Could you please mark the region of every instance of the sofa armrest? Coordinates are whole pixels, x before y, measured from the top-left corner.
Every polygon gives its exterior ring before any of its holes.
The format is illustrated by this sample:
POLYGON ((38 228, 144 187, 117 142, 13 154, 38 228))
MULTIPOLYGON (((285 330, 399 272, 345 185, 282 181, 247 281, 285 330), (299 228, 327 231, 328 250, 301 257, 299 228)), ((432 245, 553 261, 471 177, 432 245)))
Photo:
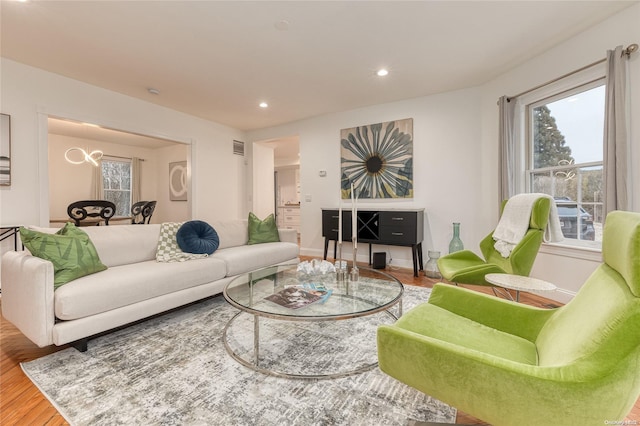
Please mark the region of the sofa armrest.
POLYGON ((288 242, 298 244, 298 238, 297 231, 294 229, 290 229, 278 228, 279 238, 281 242, 288 242))
POLYGON ((38 346, 43 347, 53 344, 52 331, 55 322, 54 303, 54 268, 51 262, 32 256, 26 251, 13 251, 3 254, 1 268, 2 298, 2 316, 13 324, 28 338, 38 346))
POLYGON ((440 283, 435 285, 428 302, 458 315, 501 331, 535 342, 538 334, 549 318, 555 313, 557 309, 544 309, 521 304, 463 288, 440 283))

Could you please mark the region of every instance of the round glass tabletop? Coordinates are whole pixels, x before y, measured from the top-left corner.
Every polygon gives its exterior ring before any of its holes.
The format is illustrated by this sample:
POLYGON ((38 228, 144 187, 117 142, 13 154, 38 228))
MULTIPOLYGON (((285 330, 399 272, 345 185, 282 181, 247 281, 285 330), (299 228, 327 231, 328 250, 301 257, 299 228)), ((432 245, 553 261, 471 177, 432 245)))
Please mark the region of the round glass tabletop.
POLYGON ((360 276, 357 282, 337 282, 335 273, 311 275, 297 272, 296 264, 270 267, 238 276, 228 284, 224 291, 225 299, 240 310, 256 315, 287 320, 318 321, 359 317, 386 310, 400 301, 404 290, 402 283, 392 276, 378 270, 359 268, 360 276))

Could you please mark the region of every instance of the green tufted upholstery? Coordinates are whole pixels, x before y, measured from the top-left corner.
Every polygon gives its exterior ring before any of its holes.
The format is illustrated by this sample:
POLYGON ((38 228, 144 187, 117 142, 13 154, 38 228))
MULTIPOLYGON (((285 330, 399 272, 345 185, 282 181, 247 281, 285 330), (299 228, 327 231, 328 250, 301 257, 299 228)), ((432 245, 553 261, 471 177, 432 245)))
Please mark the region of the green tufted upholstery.
MULTIPOLYGON (((548 221, 551 201, 547 198, 540 198, 533 205, 529 228, 522 240, 513 250, 508 258, 502 257, 500 253, 494 249, 493 231, 480 242, 480 248, 483 255, 483 259, 470 250, 455 252, 441 257, 438 261, 438 266, 441 274, 446 280, 457 283, 481 285, 491 285, 484 278, 487 273, 505 273, 528 276, 532 268, 543 238, 548 221)), ((502 206, 504 209, 505 201, 502 206)))
POLYGON ((378 330, 378 346, 379 364, 382 371, 413 387, 494 425, 590 425, 619 424, 631 410, 640 393, 640 214, 617 211, 607 215, 603 237, 603 263, 589 278, 572 301, 558 309, 540 309, 493 297, 466 289, 443 284, 436 285, 428 302, 409 311, 393 325, 380 326, 378 330))

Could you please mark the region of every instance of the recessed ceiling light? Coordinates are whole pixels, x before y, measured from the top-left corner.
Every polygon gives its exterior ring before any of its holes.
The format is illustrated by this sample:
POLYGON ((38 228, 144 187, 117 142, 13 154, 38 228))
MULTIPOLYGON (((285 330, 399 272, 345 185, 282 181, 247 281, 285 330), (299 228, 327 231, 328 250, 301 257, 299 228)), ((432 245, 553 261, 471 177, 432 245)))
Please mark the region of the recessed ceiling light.
POLYGON ((389 72, 387 69, 379 69, 376 73, 377 75, 381 77, 386 76, 390 73, 389 72))
POLYGON ((269 105, 265 102, 262 102, 258 105, 262 108, 267 108, 268 106, 269 105))
POLYGON ((157 89, 153 88, 149 88, 147 89, 149 93, 155 95, 159 95, 160 93, 161 92, 157 89))

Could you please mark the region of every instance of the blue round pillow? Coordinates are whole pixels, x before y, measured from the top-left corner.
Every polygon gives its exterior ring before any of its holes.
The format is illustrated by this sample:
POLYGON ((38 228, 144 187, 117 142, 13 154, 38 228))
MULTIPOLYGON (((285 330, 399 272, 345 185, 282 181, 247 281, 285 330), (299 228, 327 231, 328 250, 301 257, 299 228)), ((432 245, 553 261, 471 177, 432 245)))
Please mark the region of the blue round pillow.
POLYGON ((183 252, 198 254, 211 254, 219 247, 219 238, 217 233, 211 225, 203 221, 196 220, 186 222, 179 228, 176 234, 177 244, 183 252))

